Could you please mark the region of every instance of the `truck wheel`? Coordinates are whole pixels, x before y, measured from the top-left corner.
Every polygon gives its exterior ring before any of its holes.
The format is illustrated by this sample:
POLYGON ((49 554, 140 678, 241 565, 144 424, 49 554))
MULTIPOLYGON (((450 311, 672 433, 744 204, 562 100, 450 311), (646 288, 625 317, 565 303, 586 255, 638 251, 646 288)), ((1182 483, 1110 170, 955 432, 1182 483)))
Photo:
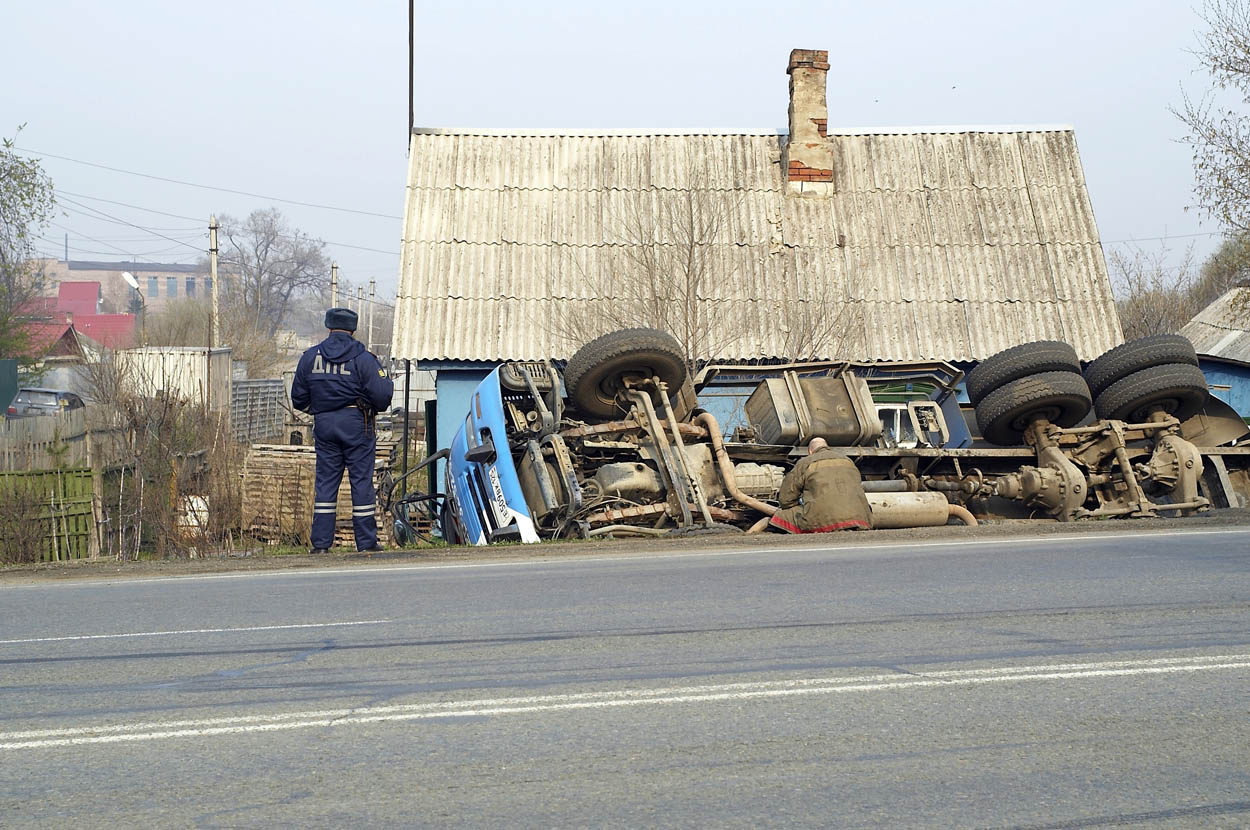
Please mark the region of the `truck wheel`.
POLYGON ((1144 337, 1131 340, 1106 352, 1089 364, 1084 373, 1085 378, 1092 394, 1097 397, 1115 383, 1144 369, 1172 364, 1199 365, 1193 344, 1186 338, 1175 334, 1163 334, 1144 337))
POLYGON ((1079 374, 1081 370, 1078 356, 1071 345, 1060 341, 1036 341, 1012 347, 994 354, 982 361, 968 373, 965 383, 969 399, 973 406, 978 405, 988 394, 1010 382, 1039 373, 1065 371, 1079 374))
POLYGON ((1052 371, 1014 380, 986 395, 976 407, 977 423, 985 440, 1000 445, 1019 445, 1022 441, 1024 432, 1034 418, 1043 417, 1060 427, 1073 427, 1088 414, 1092 407, 1092 401, 1084 379, 1078 374, 1066 371, 1052 371))
POLYGON ((1112 384, 1098 396, 1096 410, 1100 418, 1135 423, 1144 422, 1155 409, 1159 409, 1183 422, 1198 412, 1205 404, 1210 394, 1204 374, 1198 367, 1182 363, 1147 367, 1112 384))
POLYGON ((623 412, 616 402, 617 393, 624 388, 624 381, 630 377, 645 378, 655 376, 668 385, 671 395, 677 393, 688 375, 681 345, 668 333, 652 328, 634 328, 608 333, 586 344, 575 353, 565 367, 564 378, 569 397, 575 408, 584 414, 601 418, 611 418, 623 412))
POLYGON ((447 545, 456 546, 463 544, 463 540, 460 538, 456 528, 455 521, 449 510, 446 502, 444 501, 439 514, 439 526, 441 534, 447 545))

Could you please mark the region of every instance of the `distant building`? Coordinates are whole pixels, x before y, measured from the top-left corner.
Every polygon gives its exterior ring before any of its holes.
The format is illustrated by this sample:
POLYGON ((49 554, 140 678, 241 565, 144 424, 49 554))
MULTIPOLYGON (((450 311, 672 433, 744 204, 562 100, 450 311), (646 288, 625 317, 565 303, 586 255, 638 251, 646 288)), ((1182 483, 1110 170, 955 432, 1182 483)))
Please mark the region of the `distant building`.
MULTIPOLYGON (((111 349, 127 348, 135 344, 136 315, 128 313, 99 313, 102 306, 102 289, 99 281, 63 281, 57 284, 57 297, 39 297, 23 305, 20 310, 21 315, 42 331, 69 326, 98 344, 111 349)), ((41 356, 42 352, 36 351, 34 356, 41 356)))
POLYGON ((88 337, 78 332, 72 322, 30 321, 21 324, 27 333, 27 347, 23 356, 36 362, 39 370, 38 386, 73 392, 89 399, 92 391, 88 366, 99 360, 100 346, 88 337))
POLYGON ((57 292, 61 283, 96 282, 99 288, 100 311, 111 313, 123 313, 137 310, 138 293, 127 284, 122 274, 129 271, 139 282, 145 306, 149 312, 159 312, 172 302, 187 299, 201 299, 211 296, 212 284, 206 269, 197 264, 161 263, 122 261, 117 262, 44 259, 40 261, 45 281, 45 292, 50 295, 57 292))

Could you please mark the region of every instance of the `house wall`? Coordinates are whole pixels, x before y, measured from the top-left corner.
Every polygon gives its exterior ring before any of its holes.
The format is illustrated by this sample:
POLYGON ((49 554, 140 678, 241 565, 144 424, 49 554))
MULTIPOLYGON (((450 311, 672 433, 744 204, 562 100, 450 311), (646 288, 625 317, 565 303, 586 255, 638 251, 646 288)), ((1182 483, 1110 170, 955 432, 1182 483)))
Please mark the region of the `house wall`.
POLYGON ((86 400, 91 401, 94 387, 89 369, 83 362, 63 363, 58 362, 45 366, 39 380, 39 385, 48 388, 74 392, 86 400))
MULTIPOLYGON (((436 418, 436 450, 446 449, 463 424, 470 410, 472 394, 484 378, 495 368, 495 364, 481 364, 466 368, 438 369, 435 374, 436 418)), ((436 479, 441 488, 443 480, 443 463, 439 462, 436 479)))
POLYGON ((1227 362, 1201 356, 1199 363, 1205 375, 1212 394, 1227 403, 1243 418, 1250 418, 1250 366, 1227 362))

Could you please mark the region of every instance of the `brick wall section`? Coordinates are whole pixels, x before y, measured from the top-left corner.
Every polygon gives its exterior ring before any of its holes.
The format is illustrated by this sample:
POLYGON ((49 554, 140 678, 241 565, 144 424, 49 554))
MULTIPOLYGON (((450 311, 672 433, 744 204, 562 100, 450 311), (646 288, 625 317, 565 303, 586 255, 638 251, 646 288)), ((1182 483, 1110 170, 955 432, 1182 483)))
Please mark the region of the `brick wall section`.
POLYGON ((807 167, 797 160, 793 160, 789 162, 788 177, 790 181, 815 181, 831 182, 833 174, 832 169, 822 169, 807 167))

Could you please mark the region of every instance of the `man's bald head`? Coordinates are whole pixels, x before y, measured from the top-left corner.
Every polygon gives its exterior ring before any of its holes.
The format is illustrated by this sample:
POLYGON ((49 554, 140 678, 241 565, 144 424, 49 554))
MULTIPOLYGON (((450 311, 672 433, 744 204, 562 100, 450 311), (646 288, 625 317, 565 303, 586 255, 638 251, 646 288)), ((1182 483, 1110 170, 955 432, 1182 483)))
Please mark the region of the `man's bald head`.
POLYGON ((808 444, 809 453, 813 453, 819 450, 827 448, 828 445, 825 439, 820 437, 813 437, 808 444))

